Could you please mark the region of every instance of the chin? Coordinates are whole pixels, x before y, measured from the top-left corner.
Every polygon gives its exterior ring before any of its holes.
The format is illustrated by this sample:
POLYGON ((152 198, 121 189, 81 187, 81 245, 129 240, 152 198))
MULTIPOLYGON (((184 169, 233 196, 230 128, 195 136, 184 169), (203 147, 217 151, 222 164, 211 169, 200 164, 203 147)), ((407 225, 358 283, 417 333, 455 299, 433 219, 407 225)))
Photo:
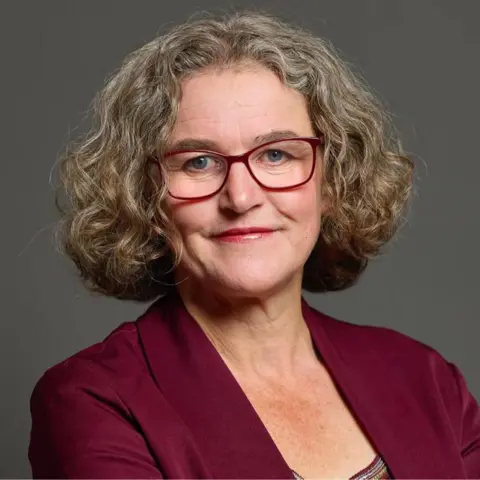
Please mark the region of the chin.
POLYGON ((302 255, 298 248, 296 252, 277 249, 276 252, 269 251, 244 253, 235 255, 235 252, 225 255, 196 255, 189 258, 184 256, 184 260, 177 272, 179 281, 182 277, 188 279, 188 289, 192 289, 192 293, 205 292, 201 295, 209 295, 213 292, 226 298, 231 297, 258 298, 273 295, 282 290, 296 288, 301 283, 304 261, 308 254, 302 255))
POLYGON ((294 283, 297 276, 297 269, 282 269, 274 268, 258 270, 246 268, 240 269, 230 269, 222 274, 218 275, 218 271, 215 279, 211 278, 211 286, 222 295, 236 297, 255 298, 269 296, 285 288, 294 283))

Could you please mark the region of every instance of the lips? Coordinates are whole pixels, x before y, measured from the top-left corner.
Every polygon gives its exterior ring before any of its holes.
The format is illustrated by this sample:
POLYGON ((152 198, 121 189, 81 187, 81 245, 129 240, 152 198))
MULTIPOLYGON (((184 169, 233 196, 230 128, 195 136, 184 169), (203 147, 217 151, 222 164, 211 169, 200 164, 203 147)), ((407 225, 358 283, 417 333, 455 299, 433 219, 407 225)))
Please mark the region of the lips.
POLYGON ((264 227, 249 227, 247 228, 237 228, 226 230, 215 236, 218 237, 225 237, 242 236, 256 234, 266 233, 270 233, 274 231, 273 229, 264 227))
POLYGON ((222 242, 235 243, 247 243, 267 238, 275 232, 275 230, 271 228, 263 227, 248 227, 244 228, 240 228, 228 229, 213 237, 218 241, 222 242))

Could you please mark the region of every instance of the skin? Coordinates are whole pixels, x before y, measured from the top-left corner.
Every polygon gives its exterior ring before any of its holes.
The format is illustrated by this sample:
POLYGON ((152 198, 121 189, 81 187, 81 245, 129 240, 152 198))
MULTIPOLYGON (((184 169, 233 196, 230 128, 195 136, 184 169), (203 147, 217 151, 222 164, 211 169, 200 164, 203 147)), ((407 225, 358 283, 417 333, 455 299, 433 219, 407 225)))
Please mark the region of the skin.
MULTIPOLYGON (((250 382, 258 381, 265 386, 265 381, 293 379, 318 362, 301 311, 301 287, 303 267, 319 235, 322 210, 321 191, 321 154, 319 150, 315 175, 306 185, 283 192, 267 191, 255 182, 243 164, 233 164, 226 184, 220 192, 211 198, 199 201, 168 199, 167 209, 180 234, 183 247, 182 261, 176 273, 179 291, 187 307, 217 348, 230 368, 250 382), (275 233, 264 238, 238 243, 218 242, 211 235, 225 229, 246 226, 264 226, 276 229, 275 233)), ((272 72, 260 66, 243 69, 208 71, 189 77, 182 86, 182 100, 170 141, 172 145, 189 138, 214 142, 219 153, 240 154, 255 146, 254 137, 272 132, 290 130, 301 136, 315 136, 305 100, 301 94, 283 85, 272 72)))

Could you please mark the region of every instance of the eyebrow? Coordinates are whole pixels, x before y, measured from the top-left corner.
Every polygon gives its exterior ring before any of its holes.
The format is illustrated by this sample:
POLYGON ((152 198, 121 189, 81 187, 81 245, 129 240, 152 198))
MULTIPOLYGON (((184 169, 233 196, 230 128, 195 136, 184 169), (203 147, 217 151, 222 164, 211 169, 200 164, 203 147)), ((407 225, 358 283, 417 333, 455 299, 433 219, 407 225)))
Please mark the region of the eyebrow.
MULTIPOLYGON (((221 153, 221 148, 215 141, 208 139, 185 138, 173 143, 172 145, 168 147, 167 151, 194 150, 209 150, 221 153)), ((280 140, 288 138, 293 138, 301 136, 291 130, 276 130, 255 137, 252 143, 252 147, 254 147, 270 141, 280 140)))

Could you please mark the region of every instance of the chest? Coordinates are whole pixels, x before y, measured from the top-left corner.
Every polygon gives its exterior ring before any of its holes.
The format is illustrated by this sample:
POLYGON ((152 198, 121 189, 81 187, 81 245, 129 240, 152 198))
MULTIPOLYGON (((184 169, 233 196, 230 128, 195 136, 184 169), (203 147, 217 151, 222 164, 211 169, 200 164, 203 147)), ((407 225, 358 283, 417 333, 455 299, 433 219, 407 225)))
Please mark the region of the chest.
POLYGON ((349 478, 370 465, 377 453, 332 381, 322 381, 297 385, 296 388, 280 386, 261 390, 247 388, 245 392, 258 415, 289 467, 305 478, 349 478))

